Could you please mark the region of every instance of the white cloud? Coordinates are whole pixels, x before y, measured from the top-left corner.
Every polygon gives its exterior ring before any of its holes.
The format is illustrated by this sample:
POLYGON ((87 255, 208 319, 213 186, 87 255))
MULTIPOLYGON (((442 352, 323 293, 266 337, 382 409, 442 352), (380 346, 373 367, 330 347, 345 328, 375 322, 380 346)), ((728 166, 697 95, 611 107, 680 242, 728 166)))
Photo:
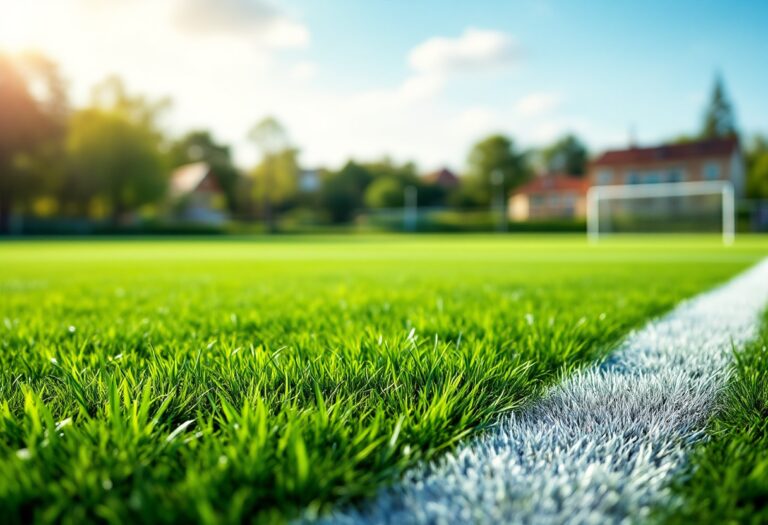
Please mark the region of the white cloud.
POLYGON ((525 96, 518 100, 515 105, 515 109, 520 115, 528 117, 536 116, 549 113, 558 108, 562 102, 562 97, 560 94, 551 92, 537 92, 525 96))
POLYGON ((307 81, 312 79, 316 75, 318 67, 315 63, 308 61, 302 61, 293 65, 290 70, 290 74, 296 81, 307 81))
POLYGON ((426 75, 416 75, 408 78, 400 87, 398 91, 398 96, 404 100, 410 101, 428 98, 437 94, 442 89, 443 85, 442 79, 438 77, 426 75))
POLYGON ((279 16, 274 7, 260 0, 183 0, 176 4, 174 21, 179 29, 192 33, 223 33, 233 31, 245 31, 266 26, 273 20, 279 16))
POLYGON ((462 163, 469 144, 484 132, 502 127, 495 113, 486 107, 446 108, 438 96, 453 78, 466 78, 476 74, 502 70, 516 64, 519 58, 519 47, 512 36, 502 32, 469 28, 456 38, 433 37, 414 47, 407 57, 407 65, 410 72, 401 83, 388 88, 380 88, 344 95, 331 96, 325 103, 301 110, 294 107, 290 111, 301 111, 305 117, 311 113, 313 117, 304 122, 303 129, 317 128, 307 140, 311 147, 307 148, 308 158, 314 158, 315 152, 322 152, 324 156, 344 158, 343 151, 369 157, 387 154, 399 160, 416 159, 425 167, 432 168, 448 164, 457 167, 462 163))
POLYGON ((475 106, 462 111, 455 117, 451 119, 450 126, 458 132, 462 132, 468 135, 478 135, 488 133, 493 129, 501 124, 497 119, 497 113, 490 108, 481 106, 475 106))
MULTIPOLYGON (((442 97, 445 87, 470 88, 477 75, 497 72, 516 64, 514 38, 494 31, 471 29, 455 38, 428 39, 402 58, 403 77, 397 84, 350 90, 344 78, 335 85, 311 82, 319 67, 301 50, 285 53, 274 47, 296 46, 308 40, 309 31, 290 29, 301 19, 292 13, 271 9, 241 15, 251 21, 232 21, 231 13, 210 21, 212 27, 179 25, 179 7, 184 0, 0 0, 0 47, 13 50, 33 46, 59 62, 70 81, 75 104, 86 102, 91 86, 113 72, 124 78, 130 90, 155 98, 170 95, 174 104, 168 116, 168 131, 174 135, 193 128, 209 128, 218 139, 233 144, 238 163, 245 167, 256 160, 256 151, 245 138, 248 129, 264 115, 274 115, 284 123, 307 165, 338 165, 351 156, 373 159, 387 153, 397 160, 415 160, 426 170, 446 164, 459 169, 472 142, 490 131, 508 131, 520 137, 537 123, 516 113, 511 102, 508 107, 488 106, 452 90, 442 97), (234 24, 231 30, 223 30, 227 23, 234 24)), ((211 7, 211 2, 202 2, 194 8, 211 7)))
POLYGON ((435 37, 431 38, 416 47, 410 52, 408 60, 411 67, 418 73, 442 75, 460 72, 489 70, 511 65, 517 62, 520 56, 520 51, 517 43, 509 34, 498 31, 472 28, 467 28, 459 38, 435 37))
POLYGON ((275 48, 304 48, 310 43, 310 34, 308 29, 301 23, 288 19, 283 18, 274 20, 265 30, 263 34, 263 42, 269 46, 275 48))
POLYGON ((408 64, 412 72, 401 84, 394 88, 373 90, 359 96, 367 103, 378 107, 385 106, 402 106, 431 99, 438 95, 449 81, 450 77, 497 70, 516 64, 519 58, 519 46, 511 35, 498 31, 472 28, 468 28, 457 38, 433 37, 414 47, 408 54, 408 64))
POLYGON ((263 0, 177 0, 173 16, 173 20, 177 28, 186 33, 201 35, 225 35, 235 33, 249 34, 254 38, 274 48, 293 48, 306 46, 309 42, 310 34, 304 25, 288 17, 271 4, 263 0))
POLYGON ((401 108, 431 101, 443 89, 445 82, 442 77, 430 75, 413 75, 408 77, 398 85, 390 88, 376 89, 369 90, 354 94, 350 98, 350 103, 375 108, 381 111, 386 109, 401 108))

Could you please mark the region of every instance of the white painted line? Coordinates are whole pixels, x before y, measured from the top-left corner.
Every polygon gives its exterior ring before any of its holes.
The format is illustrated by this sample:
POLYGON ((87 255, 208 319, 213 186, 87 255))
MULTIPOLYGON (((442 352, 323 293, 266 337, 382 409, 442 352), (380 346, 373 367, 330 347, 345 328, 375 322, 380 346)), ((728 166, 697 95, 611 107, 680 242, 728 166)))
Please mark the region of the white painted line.
POLYGON ((702 437, 704 424, 726 380, 731 350, 756 336, 761 311, 768 300, 768 259, 725 285, 686 302, 661 319, 649 322, 643 329, 629 334, 614 354, 603 364, 575 373, 522 413, 505 417, 495 429, 431 465, 410 471, 399 485, 384 491, 360 510, 339 511, 321 521, 328 523, 613 523, 642 520, 654 505, 669 502, 668 475, 680 466, 690 445, 702 437))

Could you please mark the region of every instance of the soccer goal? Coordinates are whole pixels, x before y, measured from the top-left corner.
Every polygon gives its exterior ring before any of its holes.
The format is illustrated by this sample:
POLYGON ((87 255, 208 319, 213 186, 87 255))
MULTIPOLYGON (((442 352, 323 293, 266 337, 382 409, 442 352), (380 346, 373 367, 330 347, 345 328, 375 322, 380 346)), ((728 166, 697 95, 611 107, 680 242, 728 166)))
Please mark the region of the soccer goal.
POLYGON ((680 231, 721 231, 724 244, 731 244, 735 236, 735 201, 733 185, 728 181, 699 181, 670 183, 592 186, 587 192, 587 227, 589 240, 595 242, 605 233, 617 233, 631 231, 659 232, 680 231))

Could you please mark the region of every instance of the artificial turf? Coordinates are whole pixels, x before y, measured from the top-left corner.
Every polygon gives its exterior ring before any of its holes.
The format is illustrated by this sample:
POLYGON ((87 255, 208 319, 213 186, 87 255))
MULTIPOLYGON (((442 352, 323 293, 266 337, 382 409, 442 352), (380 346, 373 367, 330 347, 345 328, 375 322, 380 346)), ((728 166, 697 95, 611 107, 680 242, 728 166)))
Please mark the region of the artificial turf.
POLYGON ((725 249, 712 237, 636 238, 589 247, 581 237, 382 237, 42 242, 0 243, 0 505, 8 522, 279 522, 303 512, 320 512, 335 504, 369 495, 419 461, 429 459, 491 424, 500 413, 520 406, 562 373, 600 357, 630 328, 672 307, 677 301, 722 281, 763 256, 768 243, 756 237, 725 249))

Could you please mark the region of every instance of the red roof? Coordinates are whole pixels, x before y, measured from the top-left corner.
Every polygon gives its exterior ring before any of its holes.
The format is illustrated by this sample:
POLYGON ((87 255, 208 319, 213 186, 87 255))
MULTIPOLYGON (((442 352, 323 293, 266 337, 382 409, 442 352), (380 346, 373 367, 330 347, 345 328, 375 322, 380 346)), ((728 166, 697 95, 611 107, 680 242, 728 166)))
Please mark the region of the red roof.
POLYGON ((546 174, 537 176, 527 183, 515 190, 514 194, 526 194, 575 192, 579 194, 586 194, 590 184, 587 178, 578 178, 573 176, 562 174, 546 174))
POLYGON ((593 166, 602 165, 619 165, 652 163, 666 161, 683 161, 703 158, 722 157, 730 156, 738 147, 738 138, 725 138, 723 139, 714 139, 678 144, 668 144, 655 147, 634 148, 606 151, 591 163, 593 166))
POLYGON ((459 182, 459 178, 451 171, 446 168, 424 176, 423 178, 425 182, 447 188, 452 188, 458 186, 459 182))
POLYGON ((216 178, 212 176, 213 172, 208 164, 204 162, 195 162, 178 167, 172 172, 170 180, 170 192, 171 196, 175 197, 197 191, 218 193, 222 191, 220 186, 216 178))

